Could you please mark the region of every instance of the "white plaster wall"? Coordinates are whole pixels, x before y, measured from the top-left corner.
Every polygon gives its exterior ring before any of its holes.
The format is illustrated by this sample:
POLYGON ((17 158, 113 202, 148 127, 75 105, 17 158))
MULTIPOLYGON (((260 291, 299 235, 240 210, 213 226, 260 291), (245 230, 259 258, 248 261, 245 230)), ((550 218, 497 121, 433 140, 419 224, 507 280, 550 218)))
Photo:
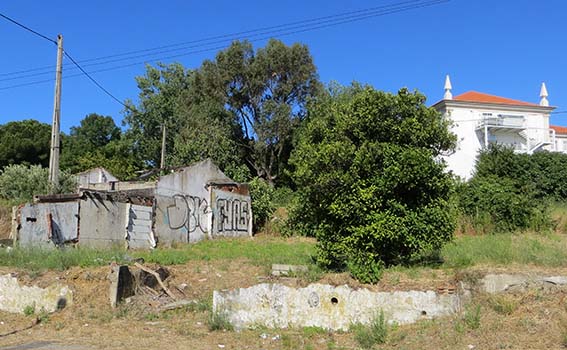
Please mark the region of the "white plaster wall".
POLYGON ((457 145, 454 153, 444 158, 447 163, 447 168, 456 175, 466 180, 471 177, 475 164, 477 155, 482 146, 481 145, 482 140, 476 130, 481 113, 473 110, 460 108, 451 108, 446 115, 453 123, 451 130, 457 137, 457 145))
MULTIPOLYGON (((500 114, 518 116, 524 116, 527 137, 531 140, 530 144, 533 148, 537 143, 544 141, 552 141, 549 137, 549 117, 544 113, 527 112, 519 110, 517 111, 489 108, 475 108, 457 107, 451 106, 445 113, 446 117, 453 121, 453 126, 450 130, 457 135, 457 147, 455 153, 444 157, 447 163, 448 169, 458 176, 466 180, 472 177, 475 166, 476 158, 480 150, 484 148, 484 131, 482 128, 477 131, 476 129, 484 117, 482 113, 491 113, 494 118, 500 114)), ((519 149, 527 150, 528 144, 527 140, 519 136, 520 129, 514 135, 514 132, 495 131, 491 133, 489 128, 489 141, 507 144, 517 144, 519 149)), ((555 147, 551 144, 543 149, 551 150, 555 147)))
POLYGON ((251 287, 228 291, 213 291, 213 311, 225 315, 234 327, 238 329, 259 325, 273 328, 304 327, 314 326, 334 330, 348 330, 353 323, 369 324, 382 310, 387 321, 402 324, 415 322, 421 319, 429 319, 453 314, 460 309, 460 297, 456 294, 438 294, 432 291, 373 292, 366 289, 353 289, 345 285, 336 287, 322 284, 313 284, 303 288, 293 288, 278 284, 261 284, 251 287))

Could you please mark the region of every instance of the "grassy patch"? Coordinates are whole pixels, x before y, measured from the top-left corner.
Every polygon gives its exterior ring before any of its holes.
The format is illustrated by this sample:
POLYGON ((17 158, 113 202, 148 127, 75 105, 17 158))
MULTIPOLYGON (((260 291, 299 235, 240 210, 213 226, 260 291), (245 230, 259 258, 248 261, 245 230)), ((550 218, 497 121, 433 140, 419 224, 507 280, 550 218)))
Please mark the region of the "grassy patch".
POLYGON ((445 246, 442 252, 445 267, 465 267, 479 264, 496 265, 507 265, 513 263, 553 267, 567 266, 567 240, 560 236, 552 234, 501 234, 497 235, 465 236, 459 237, 453 242, 445 246))
POLYGON ((103 250, 72 248, 57 249, 37 248, 26 248, 16 247, 10 250, 0 249, 0 265, 16 267, 32 271, 38 271, 47 269, 60 270, 65 270, 73 266, 79 266, 83 267, 92 266, 101 266, 106 265, 113 261, 121 262, 125 262, 127 259, 125 252, 117 249, 103 250))
POLYGON ((506 295, 491 295, 488 299, 488 304, 493 310, 499 314, 504 315, 511 315, 518 307, 518 302, 512 296, 506 295))
POLYGON ((234 329, 232 325, 229 321, 225 314, 221 313, 219 313, 211 312, 209 317, 208 320, 208 327, 210 331, 214 331, 223 330, 231 331, 234 329))
POLYGON ((28 248, 16 247, 10 250, 0 249, 0 265, 16 267, 30 271, 53 270, 65 270, 73 266, 87 267, 108 265, 112 261, 119 263, 127 263, 134 258, 143 258, 146 262, 166 265, 183 264, 190 261, 224 260, 229 261, 241 258, 247 259, 251 264, 259 266, 268 266, 274 263, 306 265, 312 265, 315 243, 310 241, 293 239, 263 238, 253 239, 226 239, 202 241, 196 244, 188 244, 178 248, 159 248, 148 252, 144 251, 125 251, 119 248, 109 249, 97 249, 65 247, 61 249, 35 248, 28 248))
POLYGON ((371 349, 377 344, 382 344, 386 342, 388 331, 388 325, 385 319, 383 311, 382 311, 371 321, 370 325, 365 325, 357 324, 352 326, 352 330, 355 339, 363 349, 371 349))
POLYGON ((193 244, 186 245, 180 248, 174 249, 165 249, 159 248, 149 252, 137 252, 133 254, 137 257, 142 257, 147 262, 157 263, 166 265, 171 264, 183 264, 189 261, 196 260, 231 260, 243 258, 248 260, 251 264, 259 266, 270 265, 274 263, 300 265, 308 265, 312 264, 312 256, 314 253, 315 243, 310 241, 294 239, 262 238, 255 238, 253 239, 230 239, 208 240, 193 244))

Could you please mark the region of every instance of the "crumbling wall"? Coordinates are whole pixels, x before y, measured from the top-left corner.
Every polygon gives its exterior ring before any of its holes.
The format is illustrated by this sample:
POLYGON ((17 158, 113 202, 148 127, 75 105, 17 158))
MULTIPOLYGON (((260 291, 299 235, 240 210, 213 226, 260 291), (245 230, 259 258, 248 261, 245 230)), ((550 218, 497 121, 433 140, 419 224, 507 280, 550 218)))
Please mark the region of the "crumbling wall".
POLYGON ((26 204, 19 208, 19 221, 16 228, 18 240, 22 246, 47 246, 60 245, 66 242, 72 241, 76 241, 78 237, 79 213, 79 205, 78 201, 71 201, 69 202, 44 203, 26 204))
POLYGON ((97 248, 107 248, 118 245, 125 246, 126 231, 129 217, 128 216, 129 208, 128 204, 105 199, 103 195, 87 193, 80 203, 80 225, 79 244, 83 246, 97 248))
POLYGON ((156 189, 156 207, 154 229, 160 243, 165 244, 195 242, 208 238, 212 238, 213 226, 213 216, 214 204, 211 200, 210 183, 218 182, 227 183, 234 182, 217 168, 209 159, 188 167, 180 169, 168 175, 160 177, 156 189))
POLYGON ((351 325, 357 323, 367 324, 382 311, 388 321, 403 324, 411 323, 421 319, 428 319, 457 313, 462 305, 458 294, 438 294, 432 291, 415 291, 373 292, 366 289, 355 290, 345 285, 336 287, 322 284, 313 284, 303 288, 293 288, 278 284, 260 284, 249 288, 243 288, 231 291, 215 291, 213 295, 213 311, 226 317, 235 328, 240 329, 252 326, 264 326, 272 328, 303 327, 313 326, 333 330, 348 330, 351 325))
POLYGON ((196 242, 204 239, 208 237, 210 231, 211 211, 207 194, 203 196, 188 194, 176 194, 171 197, 161 196, 155 196, 156 206, 154 229, 158 236, 158 240, 164 244, 196 242))

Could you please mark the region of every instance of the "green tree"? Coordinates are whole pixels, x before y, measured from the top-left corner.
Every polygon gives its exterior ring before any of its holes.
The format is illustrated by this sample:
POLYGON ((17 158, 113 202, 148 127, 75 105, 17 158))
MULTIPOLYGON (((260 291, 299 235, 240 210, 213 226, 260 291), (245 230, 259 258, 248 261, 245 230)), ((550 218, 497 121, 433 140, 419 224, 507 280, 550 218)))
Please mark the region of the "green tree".
POLYGON ((293 177, 299 189, 300 205, 294 214, 307 234, 313 234, 318 238, 317 259, 320 264, 333 268, 348 268, 354 276, 364 282, 375 282, 379 277, 382 266, 407 262, 425 252, 437 249, 452 237, 455 226, 455 218, 448 202, 453 186, 453 180, 444 170, 444 164, 438 156, 454 147, 455 137, 448 130, 448 123, 434 110, 425 106, 425 96, 402 89, 396 95, 377 91, 372 88, 355 85, 349 88, 332 87, 330 92, 309 106, 309 115, 299 135, 297 145, 289 161, 294 167, 293 177))
POLYGON ((112 117, 99 115, 95 113, 91 113, 84 118, 80 123, 80 126, 76 127, 71 127, 70 132, 70 136, 75 138, 86 145, 90 149, 98 147, 103 147, 112 141, 120 139, 121 135, 121 131, 116 125, 112 117))
POLYGON ((179 106, 179 115, 184 116, 174 139, 174 147, 168 158, 168 164, 179 166, 190 164, 210 157, 227 175, 237 181, 246 181, 250 179, 250 171, 243 162, 244 149, 241 145, 242 132, 239 126, 234 120, 230 112, 217 103, 204 102, 184 105, 179 106))
POLYGON ((70 135, 64 135, 62 139, 61 167, 72 173, 76 173, 96 167, 103 167, 122 180, 133 179, 136 175, 136 171, 141 168, 141 162, 135 154, 133 146, 129 139, 123 137, 120 129, 110 116, 104 116, 93 113, 88 115, 81 121, 79 126, 71 127, 70 135))
MULTIPOLYGON (((4 168, 0 173, 0 198, 16 203, 20 203, 32 200, 34 195, 48 195, 51 191, 51 186, 48 180, 49 170, 38 165, 27 166, 22 164, 17 165, 11 165, 4 168)), ((61 172, 59 182, 59 187, 55 189, 55 193, 69 193, 76 191, 76 177, 71 175, 67 172, 61 172)))
POLYGON ((190 87, 193 95, 208 96, 220 103, 233 114, 244 133, 247 152, 246 160, 256 176, 262 177, 272 184, 284 173, 292 146, 293 135, 306 114, 306 105, 310 98, 316 94, 320 86, 316 69, 307 46, 298 44, 287 46, 280 41, 271 39, 266 46, 255 51, 250 42, 235 42, 227 49, 218 53, 214 61, 205 61, 201 67, 194 72, 195 76, 190 87))
POLYGON ((170 152, 174 149, 174 141, 185 116, 179 113, 182 99, 187 90, 191 76, 191 71, 185 69, 181 64, 175 63, 168 65, 160 64, 156 67, 147 66, 145 75, 136 78, 139 94, 139 105, 135 106, 130 100, 126 102, 128 107, 125 111, 124 123, 129 127, 125 137, 131 140, 135 148, 135 153, 150 167, 156 167, 160 165, 161 151, 162 126, 166 125, 167 135, 166 149, 170 152))
POLYGON ((0 169, 8 165, 15 164, 37 165, 48 166, 49 164, 51 126, 35 120, 30 119, 28 120, 10 122, 0 126, 0 169))

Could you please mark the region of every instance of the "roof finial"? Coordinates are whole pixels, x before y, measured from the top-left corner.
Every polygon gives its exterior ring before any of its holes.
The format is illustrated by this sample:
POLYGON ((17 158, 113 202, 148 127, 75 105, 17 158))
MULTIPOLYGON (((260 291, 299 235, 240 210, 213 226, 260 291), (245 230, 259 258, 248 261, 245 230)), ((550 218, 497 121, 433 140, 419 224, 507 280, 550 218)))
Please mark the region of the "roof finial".
POLYGON ((547 98, 548 96, 548 94, 545 83, 543 81, 542 83, 540 93, 540 101, 539 105, 542 106, 549 106, 549 102, 547 98))
POLYGON ((449 75, 446 75, 445 84, 444 86, 445 92, 443 99, 446 100, 452 100, 453 98, 451 91, 452 87, 449 75))

